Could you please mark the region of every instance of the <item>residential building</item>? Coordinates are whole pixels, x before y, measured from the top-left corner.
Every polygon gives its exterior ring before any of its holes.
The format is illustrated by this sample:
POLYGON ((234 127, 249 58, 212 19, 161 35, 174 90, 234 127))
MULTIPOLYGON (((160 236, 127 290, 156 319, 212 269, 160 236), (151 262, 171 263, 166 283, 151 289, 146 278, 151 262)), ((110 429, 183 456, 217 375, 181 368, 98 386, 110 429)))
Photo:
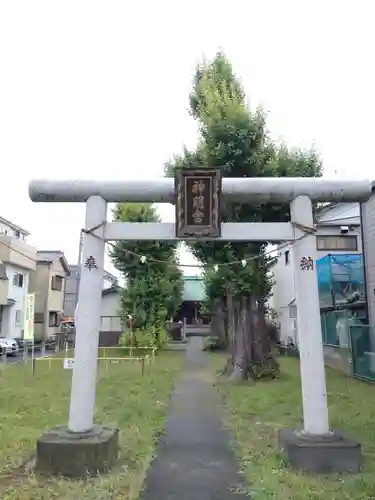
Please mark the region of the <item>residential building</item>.
POLYGON ((35 294, 34 336, 36 340, 41 340, 50 339, 61 332, 60 321, 64 311, 64 301, 66 280, 70 275, 70 269, 67 261, 62 251, 37 251, 36 268, 30 275, 29 292, 35 294))
POLYGON ((355 377, 369 381, 375 381, 375 251, 375 182, 374 180, 370 199, 361 204, 361 214, 362 228, 363 250, 364 283, 366 291, 367 307, 366 311, 367 313, 366 320, 368 320, 350 327, 350 371, 355 377))
POLYGON ((107 288, 102 291, 101 312, 101 322, 99 340, 99 346, 105 346, 118 345, 120 336, 123 333, 124 329, 121 318, 121 296, 122 288, 115 284, 111 284, 113 285, 107 288))
MULTIPOLYGON (((64 322, 70 322, 74 321, 74 313, 76 306, 78 298, 79 277, 80 273, 80 265, 70 265, 71 274, 67 279, 64 300, 64 322)), ((103 281, 103 290, 110 288, 113 285, 117 285, 118 281, 118 278, 112 274, 104 270, 103 281)))
MULTIPOLYGON (((123 289, 116 284, 113 284, 102 291, 102 296, 100 316, 99 345, 102 346, 113 346, 118 344, 120 336, 124 329, 121 317, 121 293, 123 289)), ((75 338, 75 332, 74 319, 64 315, 63 324, 64 328, 63 332, 62 340, 68 340, 68 342, 74 344, 75 338)))
POLYGON ((375 182, 374 182, 372 194, 369 200, 361 205, 363 241, 363 245, 366 285, 369 323, 372 328, 373 338, 375 347, 375 182))
MULTIPOLYGON (((361 254, 362 250, 360 216, 360 208, 358 203, 331 203, 320 208, 316 215, 317 247, 318 259, 322 259, 328 255, 352 255, 361 254)), ((291 242, 287 247, 283 247, 274 269, 275 283, 273 290, 272 305, 278 316, 281 340, 285 342, 289 340, 298 343, 297 307, 294 280, 293 244, 291 242)))
POLYGON ((27 237, 31 234, 19 226, 0 216, 0 336, 12 338, 19 338, 23 336, 24 309, 26 301, 26 296, 28 292, 30 272, 36 269, 36 249, 27 243, 27 237))

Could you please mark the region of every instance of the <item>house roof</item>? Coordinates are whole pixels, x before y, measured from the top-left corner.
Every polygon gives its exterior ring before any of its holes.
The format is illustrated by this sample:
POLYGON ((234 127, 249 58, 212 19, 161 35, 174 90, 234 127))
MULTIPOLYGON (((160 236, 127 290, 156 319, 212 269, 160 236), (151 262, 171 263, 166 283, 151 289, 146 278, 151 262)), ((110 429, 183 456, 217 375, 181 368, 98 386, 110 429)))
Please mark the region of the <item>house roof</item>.
MULTIPOLYGON (((116 276, 109 272, 105 270, 104 271, 104 279, 113 283, 113 284, 117 284, 118 283, 118 279, 116 276)), ((81 266, 78 264, 73 264, 75 265, 70 265, 71 272, 74 273, 74 272, 79 271, 81 266)))
POLYGON ((331 203, 321 207, 318 211, 316 215, 316 221, 318 225, 324 224, 337 225, 345 224, 352 225, 360 225, 360 208, 359 203, 355 202, 337 202, 335 203, 331 203))
POLYGON ((123 288, 115 284, 110 287, 105 289, 102 291, 102 295, 105 295, 113 293, 121 293, 123 290, 123 288))
POLYGON ((37 263, 53 263, 58 261, 56 260, 60 260, 63 267, 68 276, 70 276, 71 272, 70 267, 62 251, 48 250, 38 250, 36 259, 37 263))
POLYGON ((184 276, 183 281, 184 281, 183 296, 183 301, 193 301, 198 302, 204 300, 206 294, 204 281, 202 277, 198 276, 192 277, 184 276))
POLYGON ((30 232, 19 226, 15 224, 7 219, 3 217, 0 217, 0 222, 5 224, 15 230, 18 230, 26 236, 30 236, 30 232))

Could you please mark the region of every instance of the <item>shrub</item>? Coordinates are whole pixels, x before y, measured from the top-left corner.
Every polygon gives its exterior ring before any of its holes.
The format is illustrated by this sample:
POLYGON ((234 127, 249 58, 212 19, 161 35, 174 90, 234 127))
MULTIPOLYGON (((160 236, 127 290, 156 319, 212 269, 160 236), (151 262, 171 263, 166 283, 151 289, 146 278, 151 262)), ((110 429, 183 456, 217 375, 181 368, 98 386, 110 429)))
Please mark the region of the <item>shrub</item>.
POLYGON ((222 348, 221 346, 219 337, 210 336, 204 338, 204 345, 203 349, 206 351, 218 350, 222 348))
POLYGON ((155 347, 159 350, 165 348, 168 340, 167 335, 165 328, 149 327, 145 329, 138 329, 134 330, 133 334, 129 331, 123 333, 120 338, 120 345, 126 347, 155 347))

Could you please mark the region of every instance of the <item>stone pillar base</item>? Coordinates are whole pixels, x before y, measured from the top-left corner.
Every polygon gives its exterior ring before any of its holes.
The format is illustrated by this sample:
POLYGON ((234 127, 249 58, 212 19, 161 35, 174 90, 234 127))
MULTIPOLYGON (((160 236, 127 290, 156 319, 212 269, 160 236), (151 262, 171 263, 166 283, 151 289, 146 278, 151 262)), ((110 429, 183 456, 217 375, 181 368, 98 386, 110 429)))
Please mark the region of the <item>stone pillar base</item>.
POLYGON ((349 472, 356 473, 360 471, 361 465, 361 445, 358 443, 343 436, 340 431, 333 431, 329 435, 319 436, 306 435, 302 432, 296 431, 292 429, 281 429, 279 432, 279 444, 283 459, 294 468, 317 473, 334 473, 349 472))
POLYGON ((36 447, 36 470, 44 474, 81 478, 89 476, 96 476, 100 474, 108 472, 116 462, 118 456, 119 436, 119 430, 103 426, 96 426, 90 431, 83 433, 73 433, 66 427, 61 426, 50 430, 44 434, 38 439, 36 447))

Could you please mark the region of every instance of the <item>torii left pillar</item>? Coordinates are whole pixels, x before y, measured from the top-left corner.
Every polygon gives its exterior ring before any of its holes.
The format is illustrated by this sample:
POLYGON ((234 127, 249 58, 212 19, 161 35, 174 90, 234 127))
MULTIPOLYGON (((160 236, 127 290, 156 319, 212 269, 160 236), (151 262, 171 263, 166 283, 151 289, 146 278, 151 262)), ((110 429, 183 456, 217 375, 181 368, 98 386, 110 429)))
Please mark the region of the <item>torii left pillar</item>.
POLYGON ((91 476, 106 472, 111 468, 117 459, 119 431, 110 427, 95 425, 93 419, 95 404, 101 303, 105 252, 104 231, 107 215, 107 202, 99 196, 91 196, 86 203, 85 233, 83 243, 83 257, 80 271, 79 298, 76 316, 76 326, 75 353, 68 427, 58 427, 44 434, 37 442, 37 451, 36 468, 41 471, 58 475, 77 477, 91 476))

